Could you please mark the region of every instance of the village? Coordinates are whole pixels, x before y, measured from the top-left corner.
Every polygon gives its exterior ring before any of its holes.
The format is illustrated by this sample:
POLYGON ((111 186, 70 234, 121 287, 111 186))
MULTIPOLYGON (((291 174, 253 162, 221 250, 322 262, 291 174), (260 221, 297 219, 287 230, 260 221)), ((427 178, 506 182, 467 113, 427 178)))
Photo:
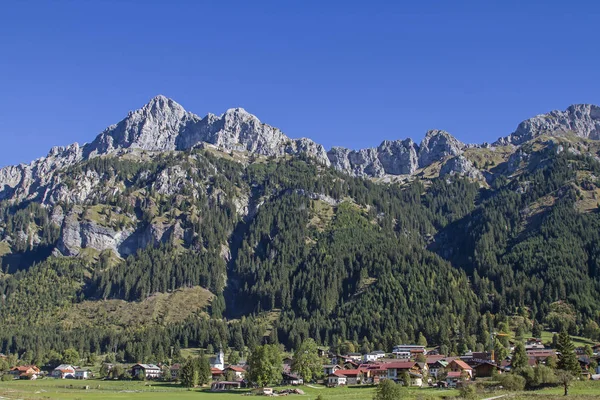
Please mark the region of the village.
MULTIPOLYGON (((322 370, 317 379, 307 382, 293 368, 294 359, 290 356, 282 357, 280 386, 298 386, 310 383, 320 384, 329 388, 364 385, 377 385, 384 380, 390 380, 402 385, 413 387, 459 388, 478 380, 509 373, 513 367, 512 353, 500 361, 493 352, 467 352, 459 356, 440 354, 439 347, 427 348, 421 345, 396 345, 391 352, 380 350, 363 353, 338 354, 322 347, 318 347, 318 355, 322 361, 322 370)), ((107 373, 103 378, 91 368, 67 364, 61 364, 50 370, 33 365, 14 365, 3 375, 2 380, 70 379, 75 380, 122 379, 179 382, 182 366, 181 362, 172 365, 139 363, 126 365, 103 362, 101 368, 107 373), (118 376, 109 372, 122 369, 118 376)), ((227 364, 223 350, 219 350, 215 356, 209 359, 211 376, 210 391, 233 391, 244 388, 256 388, 255 384, 247 379, 248 366, 244 360, 231 364, 227 364)), ((530 338, 524 342, 528 365, 532 367, 543 365, 555 365, 560 354, 557 350, 545 346, 540 339, 530 338)), ((600 380, 600 344, 592 347, 592 355, 588 349, 579 346, 575 350, 581 370, 580 379, 600 380)), ((267 394, 272 392, 272 388, 260 388, 267 394)), ((7 360, 8 356, 0 354, 0 359, 7 360)))

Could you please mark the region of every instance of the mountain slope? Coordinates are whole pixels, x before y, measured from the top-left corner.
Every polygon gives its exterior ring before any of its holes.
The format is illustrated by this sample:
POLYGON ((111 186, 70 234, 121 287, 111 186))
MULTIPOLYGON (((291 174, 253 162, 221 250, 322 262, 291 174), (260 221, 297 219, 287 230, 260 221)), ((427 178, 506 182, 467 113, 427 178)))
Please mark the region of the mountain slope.
POLYGON ((118 348, 124 360, 159 360, 169 346, 218 346, 225 343, 239 349, 265 341, 279 341, 292 348, 308 336, 335 347, 349 340, 357 346, 388 348, 400 342, 414 342, 420 334, 449 351, 490 347, 489 334, 514 313, 529 326, 534 319, 556 330, 564 326, 576 334, 590 321, 599 322, 600 308, 597 297, 600 285, 597 193, 600 189, 599 141, 593 139, 594 107, 574 107, 588 112, 564 121, 551 112, 552 130, 530 128, 531 138, 518 144, 466 146, 444 131, 430 131, 420 145, 406 141, 384 142, 379 148, 356 151, 333 149, 327 154, 317 145, 304 146, 239 109, 201 119, 161 95, 85 145, 53 149, 48 156, 31 164, 0 169, 3 185, 0 207, 0 324, 0 352, 36 351, 41 361, 51 349, 60 351, 71 345, 86 353, 118 348), (190 297, 190 312, 167 318, 151 316, 131 327, 131 312, 153 306, 152 299, 176 299, 175 294, 193 291, 212 295, 190 297), (123 314, 83 324, 90 310, 102 311, 121 303, 123 314), (57 322, 67 316, 67 325, 57 322))

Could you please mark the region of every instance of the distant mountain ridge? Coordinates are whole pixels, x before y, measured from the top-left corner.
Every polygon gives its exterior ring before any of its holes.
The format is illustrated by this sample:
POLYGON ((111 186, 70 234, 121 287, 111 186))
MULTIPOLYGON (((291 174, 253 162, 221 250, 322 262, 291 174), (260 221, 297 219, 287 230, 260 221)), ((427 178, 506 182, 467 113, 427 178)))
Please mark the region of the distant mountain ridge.
MULTIPOLYGON (((53 147, 47 156, 29 163, 0 169, 0 200, 16 196, 21 199, 43 198, 45 189, 60 182, 53 182, 53 170, 69 166, 86 159, 126 150, 166 151, 187 150, 206 143, 225 151, 241 151, 264 156, 304 155, 313 158, 323 165, 330 166, 349 175, 363 177, 382 177, 388 175, 409 175, 436 162, 460 156, 467 147, 487 147, 491 145, 466 145, 444 130, 429 130, 419 145, 411 139, 383 141, 378 147, 353 150, 341 147, 334 147, 328 151, 321 145, 307 138, 291 139, 279 129, 263 123, 255 116, 240 108, 231 108, 220 116, 209 114, 202 118, 186 110, 172 99, 159 95, 138 110, 132 111, 119 123, 109 126, 90 143, 80 146, 76 143, 65 147, 53 147)), ((595 140, 600 139, 600 107, 587 104, 571 105, 566 111, 556 111, 536 116, 520 123, 513 133, 494 142, 492 146, 519 145, 544 133, 571 132, 580 137, 595 140)), ((463 159, 452 162, 461 168, 448 171, 477 177, 469 160, 463 159)))

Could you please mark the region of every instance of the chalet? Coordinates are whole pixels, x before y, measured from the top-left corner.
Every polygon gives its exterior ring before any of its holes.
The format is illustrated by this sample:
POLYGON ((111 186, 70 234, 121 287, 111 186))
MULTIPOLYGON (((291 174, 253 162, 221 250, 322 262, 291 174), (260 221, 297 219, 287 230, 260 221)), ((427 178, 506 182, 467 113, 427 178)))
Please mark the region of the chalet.
POLYGON ((222 380, 225 375, 225 373, 223 370, 216 368, 211 368, 211 376, 213 381, 222 380))
POLYGON ((380 359, 385 357, 385 352, 381 351, 374 351, 369 353, 368 353, 363 356, 363 361, 366 362, 371 362, 376 361, 380 359))
POLYGON ((336 371, 336 373, 340 373, 346 377, 346 385, 356 385, 362 383, 363 373, 364 372, 360 369, 343 369, 345 370, 340 370, 336 371))
POLYGON ((334 364, 330 364, 326 365, 323 365, 323 368, 325 376, 328 376, 332 374, 336 371, 342 369, 341 366, 334 364))
POLYGON ((349 353, 347 356, 347 358, 351 359, 351 360, 356 362, 360 362, 363 356, 359 353, 349 353))
POLYGON ((303 379, 297 375, 289 373, 283 373, 282 376, 283 377, 282 384, 285 385, 293 385, 291 386, 303 385, 303 379))
POLYGON ((426 361, 428 368, 429 375, 433 376, 436 380, 438 376, 439 372, 447 367, 448 363, 443 359, 443 356, 434 356, 430 357, 428 356, 426 361))
POLYGON ((71 379, 75 378, 75 370, 76 368, 74 366, 65 364, 61 364, 52 371, 50 375, 55 378, 60 379, 71 379))
POLYGON ((531 350, 526 350, 526 353, 529 359, 535 359, 535 364, 544 364, 546 363, 548 358, 553 357, 557 357, 557 354, 555 350, 551 349, 535 349, 531 350))
POLYGON ((75 371, 74 378, 77 379, 89 379, 92 375, 92 371, 88 369, 80 368, 76 368, 75 371))
POLYGON ((317 347, 318 355, 320 358, 326 357, 328 354, 328 349, 323 347, 317 347))
POLYGON ((471 366, 470 366, 462 360, 460 359, 455 359, 451 361, 450 361, 447 367, 447 368, 450 372, 454 372, 465 373, 470 377, 468 378, 472 378, 473 374, 473 370, 471 366))
POLYGON ((343 363, 343 368, 346 369, 356 369, 358 368, 360 364, 358 362, 351 360, 343 363))
POLYGON ((420 354, 426 355, 427 353, 425 346, 417 345, 396 345, 393 349, 392 353, 394 354, 397 359, 410 359, 415 357, 420 354))
POLYGON ((227 391, 241 388, 241 382, 240 382, 239 382, 217 381, 219 382, 213 382, 211 386, 211 391, 227 391))
POLYGON ((227 373, 232 373, 235 381, 242 381, 246 372, 247 371, 243 368, 239 366, 228 366, 224 371, 225 375, 229 374, 227 373))
POLYGON ((171 379, 173 380, 177 380, 179 377, 181 369, 181 364, 177 363, 175 364, 174 364, 170 367, 170 371, 171 379))
POLYGON ((408 361, 401 362, 394 362, 385 364, 387 371, 387 378, 396 381, 401 378, 401 375, 405 372, 411 373, 421 374, 421 370, 416 362, 408 361))
POLYGON ((347 384, 347 377, 342 373, 338 370, 328 375, 327 380, 327 386, 331 387, 344 386, 347 384))
POLYGON ((528 350, 545 349, 545 347, 541 339, 537 338, 528 338, 525 344, 525 349, 528 350))
POLYGON ((41 373, 39 368, 34 365, 25 365, 23 366, 16 366, 10 369, 9 374, 13 375, 15 378, 22 379, 37 379, 41 373))
POLYGON ((483 377, 491 377, 493 373, 494 370, 499 372, 500 370, 498 366, 494 363, 490 361, 485 361, 473 367, 473 370, 474 376, 478 378, 483 377))
POLYGON ((459 382, 463 381, 462 380, 461 372, 456 371, 452 371, 447 373, 446 380, 447 386, 450 387, 454 388, 458 386, 459 382))
POLYGON ((132 367, 131 372, 132 377, 139 377, 141 376, 146 379, 156 379, 161 377, 162 373, 161 369, 157 365, 151 364, 142 364, 138 363, 132 367))
POLYGON ((386 379, 388 374, 387 367, 383 364, 377 363, 379 364, 368 364, 361 367, 365 373, 366 376, 362 378, 367 379, 372 383, 379 383, 382 379, 386 379))

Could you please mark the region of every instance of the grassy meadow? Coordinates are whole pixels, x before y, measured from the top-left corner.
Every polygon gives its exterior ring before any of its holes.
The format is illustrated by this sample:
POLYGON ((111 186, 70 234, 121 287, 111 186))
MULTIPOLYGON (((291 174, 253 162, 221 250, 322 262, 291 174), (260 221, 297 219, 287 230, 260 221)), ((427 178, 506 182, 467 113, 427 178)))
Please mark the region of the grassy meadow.
MULTIPOLYGON (((0 382, 0 400, 55 399, 73 400, 100 399, 104 400, 133 399, 145 400, 160 399, 188 399, 227 400, 241 399, 248 391, 242 390, 224 393, 213 393, 206 389, 198 389, 188 390, 176 384, 157 382, 119 381, 88 380, 86 381, 60 380, 46 378, 33 381, 22 381, 0 382)), ((326 400, 369 400, 373 398, 375 388, 371 386, 328 388, 316 385, 300 387, 306 393, 302 395, 289 395, 291 399, 305 400, 316 399, 319 394, 326 400)), ((499 392, 479 393, 476 399, 487 399, 501 395, 505 399, 564 399, 561 387, 547 389, 529 392, 499 392)), ((452 390, 429 388, 403 388, 403 394, 402 399, 417 399, 453 398, 459 395, 458 390, 452 390)), ((581 400, 600 399, 600 382, 583 381, 574 383, 570 390, 570 398, 581 400)))

